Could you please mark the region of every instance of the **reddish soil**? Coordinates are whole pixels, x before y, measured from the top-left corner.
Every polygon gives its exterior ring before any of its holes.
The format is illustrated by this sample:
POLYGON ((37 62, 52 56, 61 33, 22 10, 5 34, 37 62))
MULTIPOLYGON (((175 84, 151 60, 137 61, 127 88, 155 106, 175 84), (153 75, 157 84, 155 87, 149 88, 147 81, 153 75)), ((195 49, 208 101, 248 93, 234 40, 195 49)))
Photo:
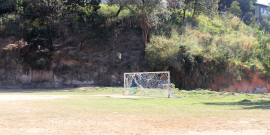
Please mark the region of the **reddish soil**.
POLYGON ((244 78, 243 77, 240 81, 234 78, 228 78, 221 76, 213 79, 213 83, 216 84, 212 86, 211 89, 211 90, 226 91, 230 92, 234 92, 236 91, 240 93, 240 92, 247 93, 253 92, 255 89, 255 87, 260 86, 258 85, 266 87, 268 92, 270 92, 270 84, 268 84, 268 80, 264 79, 264 75, 259 74, 255 74, 248 70, 245 70, 246 74, 249 76, 250 80, 248 80, 244 78), (219 85, 229 85, 229 87, 222 87, 219 85))

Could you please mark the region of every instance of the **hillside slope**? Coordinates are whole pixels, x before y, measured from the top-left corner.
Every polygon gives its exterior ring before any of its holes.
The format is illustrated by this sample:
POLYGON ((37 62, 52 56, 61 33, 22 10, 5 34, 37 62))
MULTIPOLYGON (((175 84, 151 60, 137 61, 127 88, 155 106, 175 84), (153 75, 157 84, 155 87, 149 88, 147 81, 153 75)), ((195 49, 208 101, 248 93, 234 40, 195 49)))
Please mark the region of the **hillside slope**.
MULTIPOLYGON (((181 27, 169 24, 166 24, 158 28, 152 28, 149 43, 145 49, 141 34, 141 29, 129 27, 129 28, 120 27, 115 29, 119 34, 114 33, 108 39, 102 38, 94 40, 90 40, 82 44, 79 43, 75 36, 68 36, 66 39, 60 38, 54 40, 55 50, 48 61, 44 55, 35 55, 38 54, 48 54, 48 50, 44 49, 39 49, 34 53, 29 53, 29 46, 22 42, 18 42, 14 43, 15 39, 11 37, 5 39, 1 39, 0 50, 0 87, 10 88, 39 87, 60 87, 64 85, 75 86, 85 84, 90 85, 113 86, 123 86, 123 73, 128 72, 157 71, 167 70, 171 72, 171 82, 181 89, 195 89, 200 88, 218 91, 222 91, 253 92, 256 87, 264 87, 270 92, 270 85, 267 84, 270 78, 266 73, 268 72, 267 63, 257 58, 258 54, 257 52, 260 47, 260 37, 265 37, 262 32, 255 28, 244 24, 239 18, 232 16, 218 16, 212 19, 202 15, 197 18, 195 23, 188 17, 185 24, 181 27), (26 60, 21 58, 23 54, 27 54, 26 60)), ((265 45, 269 48, 268 41, 265 45)))
MULTIPOLYGON (((12 38, 2 40, 1 44, 0 75, 0 87, 10 88, 15 87, 19 88, 24 87, 59 87, 63 85, 73 85, 86 84, 108 86, 123 86, 123 76, 124 72, 145 71, 149 71, 147 63, 143 56, 144 46, 140 34, 141 30, 131 29, 126 29, 120 28, 120 33, 117 38, 112 38, 108 40, 100 40, 84 43, 80 51, 75 38, 71 37, 66 40, 57 39, 54 43, 56 49, 52 57, 51 65, 50 69, 46 69, 38 70, 32 69, 30 65, 23 63, 18 52, 18 44, 12 43, 12 38)), ((20 53, 28 50, 27 46, 22 46, 20 53)), ((31 56, 31 58, 36 57, 40 58, 37 56, 31 56)), ((47 50, 38 50, 42 52, 47 50)))
POLYGON ((186 21, 186 24, 182 27, 164 25, 161 29, 164 33, 154 33, 146 49, 146 54, 152 68, 156 70, 166 69, 171 71, 172 81, 179 89, 194 89, 198 88, 209 89, 217 91, 225 90, 226 91, 251 92, 258 86, 260 85, 270 90, 268 83, 269 77, 266 73, 269 73, 269 69, 267 65, 268 57, 269 42, 267 35, 263 35, 263 31, 258 30, 256 27, 248 26, 241 20, 239 18, 232 15, 221 15, 211 18, 203 15, 199 15, 195 23, 189 17, 186 21))

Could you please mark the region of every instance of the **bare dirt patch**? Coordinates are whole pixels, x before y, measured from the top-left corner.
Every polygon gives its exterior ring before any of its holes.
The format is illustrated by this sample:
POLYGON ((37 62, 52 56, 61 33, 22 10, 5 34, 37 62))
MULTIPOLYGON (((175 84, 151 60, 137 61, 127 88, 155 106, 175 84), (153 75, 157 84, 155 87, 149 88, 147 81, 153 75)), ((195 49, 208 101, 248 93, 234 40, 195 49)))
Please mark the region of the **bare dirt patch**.
POLYGON ((132 96, 118 95, 92 95, 95 97, 103 97, 116 98, 150 98, 152 97, 147 97, 143 96, 145 97, 141 96, 132 96))
POLYGON ((56 96, 50 95, 0 95, 0 101, 9 101, 24 100, 31 100, 46 99, 52 99, 63 98, 67 98, 70 96, 62 95, 54 95, 56 96))
MULTIPOLYGON (((76 102, 76 100, 63 100, 66 98, 71 99, 76 96, 70 95, 0 95, 0 131, 1 135, 9 135, 18 134, 22 135, 51 134, 61 134, 65 135, 74 134, 97 135, 102 134, 159 134, 188 135, 266 135, 270 134, 270 126, 269 115, 264 115, 263 117, 259 117, 255 114, 253 118, 241 117, 242 111, 234 112, 236 117, 223 117, 217 114, 202 114, 194 115, 184 114, 180 112, 176 115, 169 114, 165 115, 148 112, 142 109, 140 113, 135 113, 117 112, 113 111, 109 113, 97 113, 91 109, 91 103, 86 102, 88 108, 83 109, 69 106, 73 101, 76 102), (71 101, 65 106, 58 105, 58 101, 63 102, 71 101)), ((95 98, 99 97, 122 98, 142 98, 138 96, 108 95, 83 95, 78 96, 76 95, 77 98, 95 98)))

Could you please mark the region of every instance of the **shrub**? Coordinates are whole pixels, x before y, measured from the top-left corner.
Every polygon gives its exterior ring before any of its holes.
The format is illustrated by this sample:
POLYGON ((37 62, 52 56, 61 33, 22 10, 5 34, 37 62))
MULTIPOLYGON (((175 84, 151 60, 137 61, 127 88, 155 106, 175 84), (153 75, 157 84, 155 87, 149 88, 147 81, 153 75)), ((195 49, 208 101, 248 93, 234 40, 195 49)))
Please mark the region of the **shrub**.
MULTIPOLYGON (((100 4, 101 7, 98 11, 98 13, 108 18, 114 17, 116 14, 119 8, 119 5, 112 5, 104 4, 100 4)), ((130 11, 127 9, 122 9, 122 10, 118 16, 120 17, 118 18, 127 18, 131 16, 130 11)))
MULTIPOLYGON (((187 25, 184 26, 180 29, 176 27, 171 27, 170 36, 165 36, 162 34, 152 34, 150 41, 145 50, 146 52, 146 56, 154 70, 166 70, 171 67, 178 72, 183 77, 188 77, 191 75, 197 75, 197 78, 202 78, 203 80, 210 81, 211 75, 214 76, 220 74, 232 76, 240 80, 243 76, 242 70, 243 66, 248 68, 257 69, 263 69, 262 62, 255 57, 256 51, 254 48, 258 42, 257 43, 257 38, 263 36, 261 31, 255 28, 246 25, 237 17, 230 15, 223 15, 217 16, 211 19, 203 15, 197 17, 199 23, 199 27, 187 25), (204 67, 206 63, 208 66, 204 67)), ((163 27, 155 31, 165 29, 163 27)), ((179 84, 184 85, 181 81, 177 85, 179 84)), ((204 84, 205 88, 208 85, 204 84)))

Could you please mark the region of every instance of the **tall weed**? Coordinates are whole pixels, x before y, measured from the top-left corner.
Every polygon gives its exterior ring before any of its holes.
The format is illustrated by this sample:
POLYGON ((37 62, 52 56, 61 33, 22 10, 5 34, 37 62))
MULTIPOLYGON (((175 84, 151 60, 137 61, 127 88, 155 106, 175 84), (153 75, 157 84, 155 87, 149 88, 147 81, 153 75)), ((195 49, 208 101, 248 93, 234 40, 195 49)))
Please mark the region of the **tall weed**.
MULTIPOLYGON (((253 47, 258 43, 257 39, 261 32, 257 28, 245 25, 239 18, 229 15, 220 15, 210 19, 207 16, 201 15, 197 17, 199 24, 198 26, 192 26, 187 23, 180 30, 174 27, 171 30, 170 36, 158 35, 153 34, 149 43, 146 48, 146 55, 152 66, 154 68, 161 65, 164 67, 172 67, 177 70, 177 71, 187 75, 192 74, 196 74, 204 79, 206 77, 201 73, 212 74, 226 74, 234 77, 239 80, 243 77, 242 68, 243 67, 255 69, 262 69, 262 64, 254 55, 256 51, 253 47), (208 61, 208 67, 203 67, 206 66, 208 61), (199 57, 202 59, 195 59, 199 57)), ((211 78, 209 76, 206 80, 211 78)))

